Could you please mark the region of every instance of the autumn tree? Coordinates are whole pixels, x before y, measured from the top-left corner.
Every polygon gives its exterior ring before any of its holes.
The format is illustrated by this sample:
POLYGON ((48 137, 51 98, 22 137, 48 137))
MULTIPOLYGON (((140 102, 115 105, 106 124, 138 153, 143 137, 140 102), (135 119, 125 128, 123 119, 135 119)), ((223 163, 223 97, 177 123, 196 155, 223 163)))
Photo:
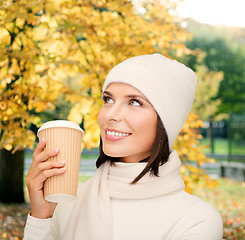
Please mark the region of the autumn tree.
MULTIPOLYGON (((31 147, 36 135, 29 129, 32 124, 40 126, 42 120, 40 112, 48 108, 55 108, 54 102, 62 95, 72 106, 68 119, 84 125, 85 131, 84 146, 88 148, 98 147, 99 135, 99 130, 97 122, 97 115, 102 105, 101 96, 102 86, 107 73, 116 64, 130 57, 137 55, 158 52, 168 56, 172 52, 179 56, 189 51, 183 43, 188 36, 187 32, 180 27, 179 18, 170 11, 176 7, 176 2, 166 0, 163 5, 158 0, 137 1, 133 2, 128 0, 121 1, 93 0, 45 0, 41 1, 33 0, 5 0, 0 2, 0 29, 1 33, 0 38, 1 50, 0 54, 1 96, 1 113, 0 117, 1 131, 0 148, 9 154, 21 151, 26 147, 31 147)), ((1 183, 5 184, 11 172, 0 179, 1 183)), ((11 162, 12 169, 22 169, 18 164, 11 162)), ((9 164, 9 159, 2 157, 0 161, 9 164)), ((11 196, 5 201, 14 201, 15 197, 11 196)), ((190 128, 189 132, 195 138, 195 132, 190 128)), ((2 165, 2 172, 6 171, 6 165, 2 165)), ((190 141, 190 149, 194 143, 190 141)), ((1 194, 0 201, 4 199, 1 194)), ((23 184, 18 181, 19 185, 23 184)), ((198 120, 194 118, 194 122, 198 120)))
POLYGON ((31 147, 36 138, 35 134, 29 129, 32 124, 40 126, 41 121, 38 113, 49 107, 53 107, 52 103, 57 96, 60 85, 57 81, 55 83, 51 72, 52 68, 51 61, 53 56, 46 52, 41 46, 45 38, 37 35, 46 23, 42 21, 44 5, 39 1, 1 1, 0 6, 0 74, 1 81, 0 90, 0 153, 0 201, 7 202, 20 202, 24 201, 23 192, 23 172, 24 150, 27 147, 31 147))

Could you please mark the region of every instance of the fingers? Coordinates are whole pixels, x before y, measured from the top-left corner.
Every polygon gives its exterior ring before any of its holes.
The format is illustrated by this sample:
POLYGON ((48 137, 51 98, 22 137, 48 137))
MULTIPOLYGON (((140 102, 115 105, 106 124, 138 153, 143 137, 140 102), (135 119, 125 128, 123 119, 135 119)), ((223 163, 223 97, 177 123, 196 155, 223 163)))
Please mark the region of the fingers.
POLYGON ((59 150, 58 148, 52 149, 47 149, 45 150, 46 143, 45 139, 41 139, 41 140, 38 144, 33 154, 33 161, 36 162, 42 162, 46 161, 51 157, 53 157, 59 154, 59 150))
POLYGON ((43 182, 47 179, 54 176, 63 174, 65 171, 66 170, 65 167, 61 167, 63 168, 54 168, 43 171, 42 172, 37 178, 37 179, 39 182, 43 182))
POLYGON ((47 177, 51 174, 59 174, 63 171, 51 171, 51 173, 50 173, 49 169, 50 170, 54 168, 63 168, 64 166, 64 162, 51 161, 47 161, 49 158, 57 156, 59 154, 59 150, 58 148, 54 149, 45 149, 46 143, 46 142, 43 138, 38 144, 33 154, 33 161, 31 166, 27 174, 27 179, 29 180, 33 180, 39 176, 42 173, 45 179, 46 173, 43 174, 44 171, 48 171, 48 172, 47 177))
POLYGON ((44 181, 48 178, 57 175, 63 174, 65 171, 66 170, 64 166, 65 166, 65 161, 60 162, 52 161, 51 162, 47 162, 39 163, 36 168, 30 169, 26 176, 26 183, 28 187, 29 185, 31 189, 39 190, 42 189, 44 181))
POLYGON ((54 168, 59 168, 64 167, 65 163, 65 161, 46 161, 48 162, 43 162, 38 165, 38 169, 40 172, 54 168))
POLYGON ((55 168, 63 168, 65 164, 65 161, 45 161, 47 162, 43 162, 39 163, 32 167, 28 173, 30 173, 32 177, 32 178, 36 178, 38 175, 42 174, 43 171, 45 171, 55 168))
POLYGON ((65 162, 66 161, 57 161, 59 162, 53 161, 49 161, 41 163, 37 166, 37 170, 36 174, 38 175, 42 173, 44 171, 45 171, 56 168, 58 169, 60 168, 64 168, 65 162))
POLYGON ((43 151, 46 145, 46 142, 44 138, 42 139, 40 139, 42 140, 38 143, 36 148, 33 154, 33 158, 36 154, 37 155, 43 151))
POLYGON ((35 155, 35 158, 33 155, 33 160, 37 162, 43 162, 48 160, 49 158, 57 156, 59 153, 59 149, 57 148, 55 149, 47 149, 43 151, 37 155, 35 155))
POLYGON ((48 169, 42 172, 40 173, 42 174, 37 175, 33 180, 29 182, 29 185, 30 191, 34 191, 34 192, 42 190, 44 183, 48 178, 59 175, 63 174, 65 171, 66 170, 65 167, 61 167, 63 168, 56 168, 48 169))

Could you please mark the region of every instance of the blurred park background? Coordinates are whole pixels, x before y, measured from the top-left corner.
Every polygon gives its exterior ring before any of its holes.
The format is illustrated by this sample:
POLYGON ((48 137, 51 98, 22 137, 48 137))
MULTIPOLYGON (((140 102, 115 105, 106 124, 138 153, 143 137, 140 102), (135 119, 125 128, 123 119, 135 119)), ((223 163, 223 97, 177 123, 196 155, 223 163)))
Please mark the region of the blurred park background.
POLYGON ((242 7, 239 0, 219 2, 221 7, 228 9, 223 15, 228 22, 215 22, 212 13, 216 14, 217 20, 221 11, 213 2, 198 0, 194 2, 190 0, 141 0, 110 0, 1 0, 0 5, 0 239, 22 239, 26 216, 30 209, 29 200, 25 183, 25 176, 31 164, 33 151, 38 141, 36 134, 42 123, 50 120, 67 119, 78 123, 85 131, 79 181, 85 181, 95 173, 95 161, 98 155, 99 131, 97 123, 97 115, 102 105, 101 92, 104 80, 110 69, 118 63, 132 56, 157 52, 178 60, 193 69, 199 77, 195 101, 187 121, 174 145, 183 163, 181 173, 186 185, 186 191, 196 195, 215 206, 222 215, 224 223, 224 239, 245 240, 245 192, 245 28, 244 17, 240 16, 241 20, 237 22, 232 21, 239 18, 242 7), (193 18, 181 10, 192 8, 196 14, 193 18), (207 18, 207 22, 197 16, 207 18))

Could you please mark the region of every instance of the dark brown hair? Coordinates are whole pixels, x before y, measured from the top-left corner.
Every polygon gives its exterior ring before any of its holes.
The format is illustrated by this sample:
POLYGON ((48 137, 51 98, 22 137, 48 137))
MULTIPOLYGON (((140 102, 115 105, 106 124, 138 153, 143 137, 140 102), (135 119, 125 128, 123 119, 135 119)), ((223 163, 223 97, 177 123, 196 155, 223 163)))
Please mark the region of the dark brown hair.
MULTIPOLYGON (((159 168, 162 165, 168 161, 168 159, 170 152, 169 147, 169 143, 166 131, 161 120, 159 116, 157 116, 157 126, 156 135, 152 148, 152 152, 151 156, 147 159, 147 164, 145 168, 143 170, 131 183, 131 184, 135 184, 136 183, 146 174, 150 171, 150 174, 153 175, 158 176, 159 168)), ((112 157, 108 156, 103 152, 102 147, 103 146, 102 139, 100 139, 100 143, 99 150, 100 154, 96 162, 96 167, 98 168, 104 163, 109 160, 111 164, 112 164, 119 161, 119 157, 112 157)))

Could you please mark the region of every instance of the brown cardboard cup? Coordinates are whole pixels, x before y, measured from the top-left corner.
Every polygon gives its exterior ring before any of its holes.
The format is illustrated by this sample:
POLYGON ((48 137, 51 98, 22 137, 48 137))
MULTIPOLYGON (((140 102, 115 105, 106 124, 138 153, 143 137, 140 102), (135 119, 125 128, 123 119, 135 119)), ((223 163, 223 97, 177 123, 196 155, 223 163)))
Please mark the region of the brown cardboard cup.
POLYGON ((46 180, 44 184, 44 196, 47 201, 54 202, 61 202, 73 199, 76 197, 77 193, 78 182, 80 161, 82 140, 84 134, 82 129, 79 126, 79 125, 73 122, 64 120, 58 120, 54 121, 45 122, 38 131, 38 136, 40 141, 43 137, 46 141, 46 149, 55 148, 59 148, 60 151, 57 157, 50 157, 48 161, 66 161, 65 166, 66 170, 64 174, 56 176, 51 177, 46 180))

